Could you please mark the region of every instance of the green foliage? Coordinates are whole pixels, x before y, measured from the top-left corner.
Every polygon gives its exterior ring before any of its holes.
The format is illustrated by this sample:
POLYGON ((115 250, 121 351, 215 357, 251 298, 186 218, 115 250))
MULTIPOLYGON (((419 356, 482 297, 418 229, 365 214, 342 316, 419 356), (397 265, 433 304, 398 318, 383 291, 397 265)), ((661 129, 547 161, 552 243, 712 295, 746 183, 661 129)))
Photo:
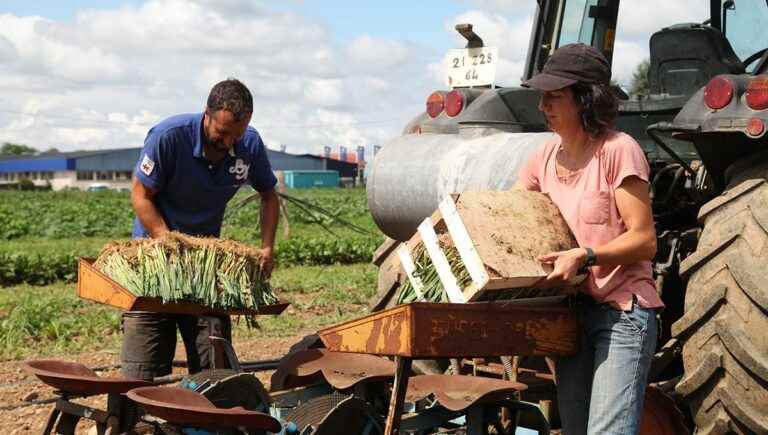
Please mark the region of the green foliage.
MULTIPOLYGON (((368 228, 374 228, 367 207, 367 201, 364 189, 306 189, 304 190, 290 190, 288 194, 316 206, 332 211, 334 216, 368 228)), ((224 232, 233 227, 249 227, 258 226, 259 208, 256 204, 248 204, 241 207, 230 207, 227 212, 224 223, 224 232)), ((334 221, 330 217, 317 213, 308 213, 289 201, 285 201, 288 212, 288 218, 292 227, 298 225, 320 223, 329 226, 334 226, 334 221)), ((231 201, 230 205, 236 205, 248 196, 248 192, 243 192, 231 201)))
POLYGON ((335 238, 329 236, 322 238, 293 238, 280 242, 276 250, 277 259, 280 264, 312 265, 331 264, 337 263, 344 264, 370 261, 373 252, 384 239, 380 237, 357 237, 335 238))
POLYGON ((94 349, 109 342, 111 337, 116 341, 119 324, 119 311, 108 307, 95 305, 77 298, 72 286, 41 287, 19 286, 2 293, 0 300, 0 359, 17 358, 25 355, 58 353, 71 350, 94 349))
POLYGON ((0 285, 5 286, 22 283, 43 285, 60 280, 73 281, 77 278, 76 256, 72 253, 59 253, 24 255, 20 254, 11 254, 4 252, 0 252, 0 285))
POLYGON ((0 155, 34 155, 39 151, 36 149, 22 144, 18 144, 6 142, 0 147, 0 155))
POLYGON ((9 240, 28 236, 56 239, 87 237, 126 238, 130 236, 133 214, 128 193, 120 192, 23 192, 5 191, 0 193, 0 239, 9 240))
POLYGON ((635 67, 630 84, 630 95, 633 96, 641 95, 646 96, 650 93, 649 80, 648 76, 649 72, 650 64, 649 58, 641 62, 635 67))
MULTIPOLYGON (((27 285, 14 286, 0 291, 0 360, 15 359, 32 356, 36 358, 67 353, 91 351, 118 351, 120 342, 119 327, 120 310, 76 298, 75 285, 59 283, 42 287, 27 285)), ((275 270, 271 282, 279 289, 278 296, 291 302, 291 306, 279 316, 261 316, 257 318, 261 329, 248 329, 245 322, 235 322, 234 334, 236 343, 245 338, 272 336, 293 336, 314 331, 323 326, 361 316, 366 312, 366 301, 374 294, 377 268, 371 264, 283 267, 275 270)))
MULTIPOLYGON (((0 240, 9 240, 25 237, 40 237, 58 239, 86 237, 130 238, 133 216, 129 193, 108 191, 100 192, 34 192, 0 191, 0 240)), ((301 191, 290 191, 291 195, 334 212, 336 216, 360 226, 376 231, 368 210, 364 189, 308 189, 301 191)), ((249 204, 236 210, 228 211, 222 230, 223 237, 245 236, 246 240, 258 237, 259 209, 258 204, 249 204)), ((291 231, 319 221, 340 234, 345 234, 344 228, 334 223, 331 219, 315 213, 310 215, 301 211, 292 204, 287 204, 291 231)), ((248 196, 248 191, 237 195, 230 204, 234 204, 248 196)))
POLYGON ((262 329, 256 330, 240 327, 235 330, 235 337, 272 336, 294 336, 300 333, 311 333, 322 327, 359 317, 367 313, 367 302, 375 293, 378 268, 370 263, 348 265, 304 266, 285 267, 276 269, 271 281, 281 299, 287 299, 292 305, 279 316, 263 316, 256 318, 262 329))
MULTIPOLYGON (((0 191, 0 258, 0 287, 24 282, 42 285, 60 280, 72 281, 76 279, 76 259, 82 256, 95 257, 106 242, 113 239, 125 239, 130 237, 133 215, 128 192, 34 192, 0 191)), ((371 231, 371 235, 360 235, 320 215, 309 216, 287 203, 290 225, 290 237, 285 238, 282 231, 278 231, 276 254, 279 268, 294 265, 318 265, 340 263, 369 262, 373 252, 383 239, 376 228, 368 211, 364 189, 309 189, 298 191, 290 191, 291 195, 334 211, 337 216, 371 231), (320 220, 337 235, 330 234, 312 222, 320 220)), ((257 204, 248 204, 227 214, 222 231, 222 236, 258 246, 260 242, 259 219, 259 208, 257 204)), ((237 202, 249 194, 243 192, 231 202, 237 202)))

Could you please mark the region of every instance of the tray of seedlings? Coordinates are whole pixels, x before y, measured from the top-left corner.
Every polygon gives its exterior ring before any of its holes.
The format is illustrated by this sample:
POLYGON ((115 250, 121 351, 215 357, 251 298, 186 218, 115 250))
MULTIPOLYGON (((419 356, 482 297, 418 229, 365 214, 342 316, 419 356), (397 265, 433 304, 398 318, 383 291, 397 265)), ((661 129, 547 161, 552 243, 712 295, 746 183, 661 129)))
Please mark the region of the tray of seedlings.
POLYGON ((172 232, 160 238, 113 242, 105 246, 98 258, 83 258, 79 259, 77 293, 81 298, 127 310, 185 314, 242 315, 249 316, 281 313, 289 304, 278 299, 268 281, 261 272, 259 265, 259 251, 253 247, 230 240, 194 237, 172 232))
POLYGON ((438 210, 424 220, 410 240, 398 248, 398 255, 403 269, 408 278, 402 285, 398 302, 403 303, 414 301, 445 302, 462 302, 519 299, 558 296, 574 293, 578 284, 585 279, 586 275, 578 275, 566 286, 549 289, 536 289, 535 284, 551 272, 551 266, 538 261, 537 257, 548 253, 567 250, 579 246, 557 207, 546 194, 519 190, 506 191, 468 192, 449 196, 440 203, 438 210))
POLYGON ((538 261, 537 256, 578 246, 568 226, 557 208, 545 194, 518 190, 497 192, 467 192, 447 197, 433 214, 425 219, 410 240, 399 247, 397 253, 406 278, 402 282, 395 307, 318 331, 324 343, 330 350, 404 356, 415 358, 466 356, 544 355, 570 355, 578 349, 579 320, 575 311, 562 303, 565 296, 577 292, 576 287, 587 275, 579 275, 565 286, 548 289, 537 288, 536 283, 551 273, 551 267, 538 261))

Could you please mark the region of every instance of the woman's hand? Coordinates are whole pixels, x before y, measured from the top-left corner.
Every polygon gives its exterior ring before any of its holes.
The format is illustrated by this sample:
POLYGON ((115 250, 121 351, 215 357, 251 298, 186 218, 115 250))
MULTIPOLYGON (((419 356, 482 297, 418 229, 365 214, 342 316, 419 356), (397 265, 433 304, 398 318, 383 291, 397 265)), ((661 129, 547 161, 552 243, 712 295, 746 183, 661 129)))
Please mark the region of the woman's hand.
POLYGON ((587 256, 587 251, 583 248, 575 248, 565 251, 555 252, 540 256, 536 259, 542 263, 553 265, 553 270, 549 275, 535 284, 535 287, 544 289, 568 285, 571 279, 578 275, 578 270, 585 264, 587 256))

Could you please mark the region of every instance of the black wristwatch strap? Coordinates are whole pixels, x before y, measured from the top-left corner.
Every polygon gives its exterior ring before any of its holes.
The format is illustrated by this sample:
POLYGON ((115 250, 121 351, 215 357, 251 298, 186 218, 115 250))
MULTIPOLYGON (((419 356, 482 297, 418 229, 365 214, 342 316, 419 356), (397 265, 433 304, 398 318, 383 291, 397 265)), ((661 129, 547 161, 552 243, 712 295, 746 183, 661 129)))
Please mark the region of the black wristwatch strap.
POLYGON ((597 261, 597 258, 595 253, 594 250, 588 247, 583 248, 586 250, 587 254, 584 266, 586 267, 590 267, 596 265, 597 261))

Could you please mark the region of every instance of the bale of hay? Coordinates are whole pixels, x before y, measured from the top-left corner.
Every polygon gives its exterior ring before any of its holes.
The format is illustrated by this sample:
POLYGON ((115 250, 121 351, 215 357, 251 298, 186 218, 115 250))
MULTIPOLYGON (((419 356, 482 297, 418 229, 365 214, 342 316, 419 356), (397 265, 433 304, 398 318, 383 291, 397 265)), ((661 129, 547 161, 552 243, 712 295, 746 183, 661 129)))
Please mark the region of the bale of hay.
POLYGON ((212 238, 193 237, 172 231, 161 238, 111 242, 104 247, 94 265, 98 269, 137 296, 161 298, 164 302, 190 302, 209 307, 227 310, 244 309, 257 309, 261 306, 275 304, 278 300, 259 268, 259 250, 235 241, 212 238))

